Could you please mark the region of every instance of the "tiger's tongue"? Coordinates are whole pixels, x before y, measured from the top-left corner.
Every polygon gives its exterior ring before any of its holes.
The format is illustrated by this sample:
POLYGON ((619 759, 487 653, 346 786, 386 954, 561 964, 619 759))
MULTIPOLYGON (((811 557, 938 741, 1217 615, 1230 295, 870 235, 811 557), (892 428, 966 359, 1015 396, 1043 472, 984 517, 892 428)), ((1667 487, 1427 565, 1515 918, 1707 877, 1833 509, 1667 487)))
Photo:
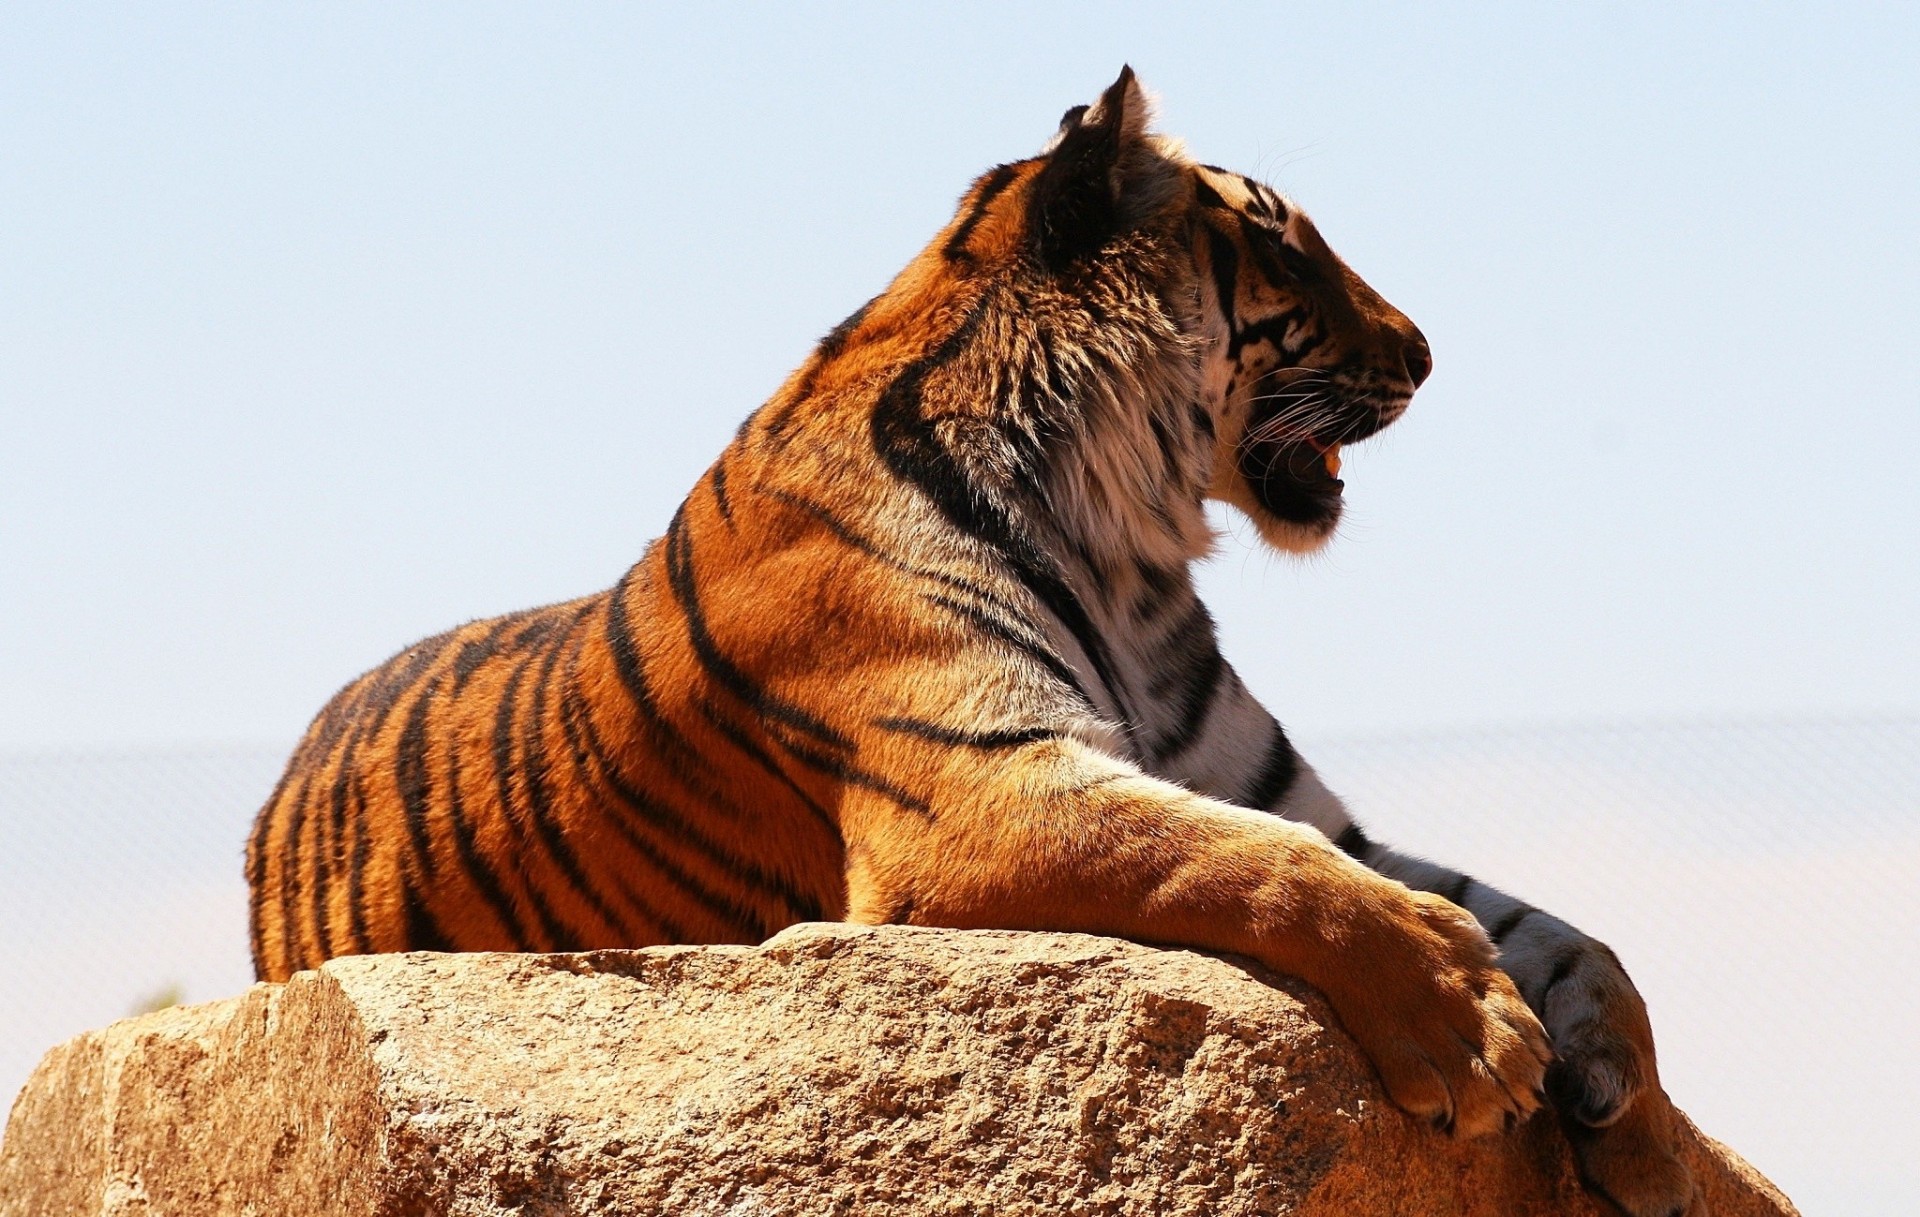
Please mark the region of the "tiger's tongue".
POLYGON ((1325 448, 1321 454, 1324 466, 1329 477, 1338 478, 1342 465, 1340 454, 1340 445, 1336 443, 1325 448))

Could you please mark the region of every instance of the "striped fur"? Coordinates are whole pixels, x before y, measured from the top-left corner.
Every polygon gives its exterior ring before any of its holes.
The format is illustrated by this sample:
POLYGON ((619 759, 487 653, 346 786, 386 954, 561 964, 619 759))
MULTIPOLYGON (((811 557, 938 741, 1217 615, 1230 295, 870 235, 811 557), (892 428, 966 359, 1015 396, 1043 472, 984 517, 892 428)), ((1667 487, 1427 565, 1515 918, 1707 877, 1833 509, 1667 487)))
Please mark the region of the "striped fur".
POLYGON ((1431 363, 1421 334, 1334 256, 1299 209, 1255 181, 1199 164, 1147 129, 1145 100, 1129 71, 1091 107, 1075 108, 1045 152, 981 176, 951 222, 882 294, 845 321, 740 430, 642 559, 606 593, 470 625, 419 643, 345 688, 315 720, 254 828, 247 859, 256 971, 273 980, 341 954, 404 950, 554 950, 680 942, 755 942, 801 919, 1084 930, 1240 952, 1307 979, 1326 993, 1400 1106, 1464 1136, 1498 1129, 1532 1112, 1549 1081, 1594 1182, 1635 1214, 1668 1212, 1690 1187, 1673 1156, 1643 1006, 1608 951, 1573 929, 1472 880, 1371 843, 1222 658, 1187 568, 1212 545, 1203 500, 1235 503, 1276 547, 1304 551, 1326 542, 1340 517, 1337 451, 1397 419, 1431 363))

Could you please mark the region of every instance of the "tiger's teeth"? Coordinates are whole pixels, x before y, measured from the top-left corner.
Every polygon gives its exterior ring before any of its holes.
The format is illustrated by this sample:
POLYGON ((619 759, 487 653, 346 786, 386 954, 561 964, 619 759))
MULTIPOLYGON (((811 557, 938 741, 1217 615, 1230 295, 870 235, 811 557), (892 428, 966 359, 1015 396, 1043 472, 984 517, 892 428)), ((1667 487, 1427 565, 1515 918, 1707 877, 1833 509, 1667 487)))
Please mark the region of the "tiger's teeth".
POLYGON ((1338 477, 1342 464, 1339 452, 1339 444, 1329 446, 1322 454, 1325 468, 1330 477, 1338 477))

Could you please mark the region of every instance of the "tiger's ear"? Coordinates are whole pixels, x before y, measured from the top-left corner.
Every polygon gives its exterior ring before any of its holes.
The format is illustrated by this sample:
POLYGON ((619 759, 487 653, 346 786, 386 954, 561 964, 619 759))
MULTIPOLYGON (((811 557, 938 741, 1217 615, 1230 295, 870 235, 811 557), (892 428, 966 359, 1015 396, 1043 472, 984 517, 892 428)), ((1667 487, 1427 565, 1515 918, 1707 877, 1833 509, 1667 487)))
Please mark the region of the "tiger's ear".
POLYGON ((1149 105, 1130 65, 1091 107, 1079 105, 1068 111, 1029 197, 1029 230, 1040 261, 1053 271, 1062 270, 1097 250, 1120 231, 1126 210, 1123 206, 1131 163, 1146 143, 1149 105))

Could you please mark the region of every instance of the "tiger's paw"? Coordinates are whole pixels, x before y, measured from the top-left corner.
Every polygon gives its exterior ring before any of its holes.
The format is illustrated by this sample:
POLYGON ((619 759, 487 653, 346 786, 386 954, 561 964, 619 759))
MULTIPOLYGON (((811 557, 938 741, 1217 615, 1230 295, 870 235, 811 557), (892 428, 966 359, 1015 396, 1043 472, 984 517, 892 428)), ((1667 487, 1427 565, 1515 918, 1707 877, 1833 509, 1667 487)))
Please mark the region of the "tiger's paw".
POLYGON ((1691 1174, 1678 1155, 1677 1119, 1664 1093, 1656 1087, 1641 1094, 1606 1127, 1594 1127, 1562 1108, 1558 1108, 1561 1126, 1571 1146, 1583 1184, 1628 1217, 1707 1217, 1704 1202, 1697 1196, 1691 1174))
POLYGON ((1556 1060, 1548 1075, 1548 1090, 1557 1111, 1590 1128, 1608 1128, 1629 1112, 1638 1097, 1657 1085, 1653 1038, 1645 1004, 1610 949, 1590 938, 1561 944, 1524 971, 1508 964, 1552 1040, 1556 1060))
POLYGON ((1538 917, 1533 937, 1511 944, 1502 961, 1544 1025, 1553 1043, 1555 1059, 1547 1071, 1546 1092, 1572 1147, 1584 1183, 1630 1217, 1677 1217, 1695 1210, 1694 1189, 1690 1173, 1678 1157, 1677 1119, 1658 1080, 1653 1037, 1644 1002, 1609 947, 1549 918, 1538 917))
POLYGON ((1357 957, 1368 960, 1366 971, 1323 986, 1345 1026, 1374 1065, 1390 1097, 1402 1110, 1455 1137, 1468 1138, 1511 1129, 1542 1105, 1544 1071, 1550 1056, 1545 1032, 1507 975, 1493 964, 1493 952, 1482 931, 1465 912, 1437 897, 1411 892, 1411 902, 1384 919, 1357 957))

